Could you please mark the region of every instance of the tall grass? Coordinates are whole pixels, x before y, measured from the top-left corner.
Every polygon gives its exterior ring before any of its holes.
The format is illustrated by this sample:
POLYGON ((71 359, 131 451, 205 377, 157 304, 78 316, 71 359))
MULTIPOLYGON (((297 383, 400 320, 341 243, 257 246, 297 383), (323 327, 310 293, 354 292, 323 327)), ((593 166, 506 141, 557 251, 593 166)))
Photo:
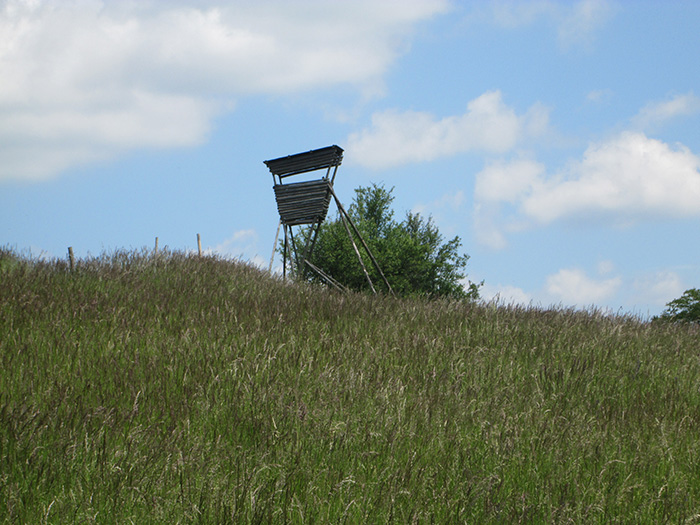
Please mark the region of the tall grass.
POLYGON ((118 252, 78 261, 73 273, 63 261, 32 261, 4 248, 0 253, 0 520, 6 523, 126 522, 349 523, 551 522, 698 523, 700 516, 700 334, 693 327, 649 324, 633 317, 604 315, 598 311, 548 310, 455 302, 339 294, 322 288, 286 283, 240 262, 168 252, 155 258, 147 253, 118 252))

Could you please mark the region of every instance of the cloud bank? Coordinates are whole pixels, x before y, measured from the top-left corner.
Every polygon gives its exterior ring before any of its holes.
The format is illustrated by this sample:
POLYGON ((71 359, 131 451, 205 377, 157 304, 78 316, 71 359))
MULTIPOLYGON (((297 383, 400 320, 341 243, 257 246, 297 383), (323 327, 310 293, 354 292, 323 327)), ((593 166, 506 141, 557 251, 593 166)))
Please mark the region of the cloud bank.
POLYGON ((318 89, 343 84, 368 93, 381 91, 383 73, 402 51, 415 24, 449 8, 445 0, 419 0, 402 2, 399 10, 392 2, 346 1, 198 2, 195 7, 177 2, 110 2, 98 0, 53 1, 8 0, 0 6, 0 138, 0 178, 43 179, 79 164, 105 158, 133 148, 162 148, 194 145, 206 139, 213 117, 247 95, 258 93, 282 93, 318 89))
POLYGON ((382 169, 415 162, 431 161, 438 158, 471 151, 495 153, 507 152, 528 138, 543 133, 548 125, 548 110, 539 104, 533 105, 525 114, 519 115, 504 103, 500 91, 489 91, 469 102, 465 114, 440 118, 426 112, 389 110, 374 114, 370 128, 349 135, 346 155, 355 162, 373 169, 382 169))
POLYGON ((602 302, 611 297, 617 292, 623 280, 619 277, 604 279, 597 279, 589 277, 583 270, 575 269, 563 269, 547 278, 546 283, 546 290, 549 295, 567 304, 582 306, 587 306, 602 302))
MULTIPOLYGON (((662 307, 674 298, 680 296, 685 288, 679 275, 672 271, 667 270, 642 274, 632 278, 619 275, 608 275, 616 269, 611 261, 601 261, 598 266, 597 275, 591 275, 581 268, 563 268, 547 276, 541 288, 529 291, 510 285, 493 285, 485 282, 481 290, 483 300, 497 300, 502 304, 546 306, 553 305, 569 305, 583 308, 597 304, 609 303, 616 297, 621 303, 646 304, 662 307)), ((635 313, 645 315, 649 312, 639 311, 635 313)))
POLYGON ((494 162, 477 174, 475 188, 476 222, 481 228, 481 241, 495 248, 502 248, 505 244, 504 232, 536 224, 548 224, 562 219, 593 220, 608 219, 625 225, 645 219, 665 217, 672 218, 700 216, 700 158, 683 145, 670 145, 639 132, 626 131, 608 140, 590 145, 580 160, 570 162, 565 169, 550 175, 542 164, 528 159, 494 162), (504 220, 503 205, 510 207, 510 222, 504 220))

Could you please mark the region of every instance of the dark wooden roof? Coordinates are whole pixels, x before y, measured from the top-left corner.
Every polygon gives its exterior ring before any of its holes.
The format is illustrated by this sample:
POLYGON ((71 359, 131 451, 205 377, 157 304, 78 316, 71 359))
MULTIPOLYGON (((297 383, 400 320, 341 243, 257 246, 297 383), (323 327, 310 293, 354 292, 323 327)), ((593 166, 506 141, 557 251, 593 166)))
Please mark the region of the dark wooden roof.
POLYGON ((272 174, 283 177, 341 165, 343 154, 343 149, 336 145, 332 145, 327 147, 275 159, 264 161, 272 174))

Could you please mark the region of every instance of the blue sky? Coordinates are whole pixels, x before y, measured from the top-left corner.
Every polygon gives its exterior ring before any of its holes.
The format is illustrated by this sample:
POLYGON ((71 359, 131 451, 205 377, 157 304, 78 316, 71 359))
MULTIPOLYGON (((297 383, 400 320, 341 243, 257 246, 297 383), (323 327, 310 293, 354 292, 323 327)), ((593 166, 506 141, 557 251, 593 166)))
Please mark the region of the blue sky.
POLYGON ((700 73, 700 2, 515 1, 511 2, 403 1, 74 1, 0 1, 0 244, 37 256, 64 257, 70 245, 79 257, 122 249, 153 248, 155 238, 172 249, 195 250, 197 232, 206 250, 268 266, 278 220, 270 175, 262 161, 337 143, 346 152, 335 186, 341 201, 350 204, 356 187, 374 182, 394 188, 396 216, 410 210, 432 216, 445 237, 460 236, 469 259, 469 279, 484 282, 482 296, 509 302, 601 308, 644 316, 656 314, 687 288, 700 286, 700 73))

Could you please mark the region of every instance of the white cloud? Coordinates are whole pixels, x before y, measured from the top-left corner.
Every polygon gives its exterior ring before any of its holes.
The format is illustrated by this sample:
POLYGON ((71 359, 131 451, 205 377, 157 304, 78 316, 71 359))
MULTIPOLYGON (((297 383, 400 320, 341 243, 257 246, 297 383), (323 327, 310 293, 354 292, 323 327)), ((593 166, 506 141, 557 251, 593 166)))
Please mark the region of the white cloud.
POLYGON ((194 8, 179 2, 109 2, 101 0, 54 2, 47 0, 8 0, 0 5, 0 140, 0 178, 46 178, 77 164, 110 157, 126 149, 195 145, 206 137, 212 118, 239 98, 255 92, 282 93, 346 84, 368 93, 381 91, 383 72, 402 51, 415 23, 448 9, 446 0, 391 2, 358 1, 252 2, 199 1, 194 8))
POLYGON ((601 302, 609 298, 618 291, 623 281, 618 277, 598 280, 588 277, 581 269, 562 269, 558 273, 548 276, 546 282, 546 292, 557 300, 565 304, 581 306, 586 306, 601 302))
MULTIPOLYGON (((615 269, 612 261, 601 261, 597 266, 598 277, 589 276, 585 271, 579 268, 562 269, 546 278, 544 287, 531 293, 516 286, 484 283, 480 290, 481 298, 486 301, 496 301, 500 304, 530 305, 557 304, 582 308, 605 305, 610 308, 612 304, 627 304, 629 309, 645 307, 657 313, 671 300, 680 296, 686 288, 678 274, 669 270, 648 273, 631 280, 620 275, 610 275, 615 269)), ((640 310, 640 314, 649 314, 640 310)))
POLYGON ((480 296, 486 301, 495 301, 499 304, 514 305, 529 305, 533 300, 532 296, 523 290, 521 288, 509 285, 489 285, 488 283, 484 283, 480 290, 480 296))
POLYGON ((586 101, 590 103, 599 104, 608 103, 613 98, 614 94, 611 89, 601 89, 590 91, 586 96, 586 101))
POLYGON ((601 261, 597 266, 598 277, 590 276, 581 268, 565 268, 548 276, 543 287, 530 293, 516 286, 498 284, 484 283, 480 290, 480 296, 485 302, 494 301, 507 305, 560 305, 581 308, 596 306, 611 310, 614 305, 625 304, 628 312, 643 315, 660 312, 668 302, 680 296, 687 287, 683 286, 682 280, 676 272, 669 270, 647 273, 633 279, 619 275, 608 275, 615 271, 612 261, 601 261))
POLYGON ((613 262, 609 260, 603 260, 598 263, 597 268, 600 275, 604 275, 609 274, 613 272, 615 268, 615 266, 613 262))
POLYGON ((684 116, 688 116, 700 112, 700 98, 691 93, 678 95, 668 100, 650 103, 643 107, 637 115, 632 120, 633 125, 639 129, 652 129, 663 124, 672 119, 684 116))
POLYGON ((508 28, 515 28, 531 24, 538 19, 544 16, 552 16, 556 13, 557 7, 555 3, 549 0, 543 0, 526 2, 520 1, 507 1, 503 1, 495 2, 492 7, 494 20, 500 26, 508 28))
POLYGON ((606 0, 580 0, 576 2, 560 2, 552 0, 538 0, 525 2, 518 0, 503 0, 493 4, 493 16, 496 23, 504 28, 516 28, 532 24, 541 19, 551 20, 556 27, 559 44, 565 49, 577 44, 589 46, 597 31, 611 18, 615 11, 613 4, 606 0))
POLYGON ((445 207, 449 207, 455 210, 460 209, 465 200, 465 193, 461 190, 454 191, 456 192, 443 195, 443 196, 435 205, 440 208, 445 207))
POLYGON ((654 306, 662 307, 672 300, 682 295, 685 288, 679 275, 673 271, 665 270, 641 276, 635 279, 632 286, 636 295, 635 299, 637 303, 656 305, 654 306))
POLYGON ((0 123, 0 141, 7 146, 0 154, 0 178, 20 178, 41 179, 67 168, 85 163, 109 158, 119 152, 142 147, 152 148, 190 146, 203 140, 209 129, 209 120, 215 111, 213 105, 205 101, 189 97, 135 92, 121 98, 116 107, 103 106, 98 108, 58 107, 37 110, 26 108, 16 110, 7 108, 0 123))
POLYGON ((489 91, 469 102, 465 114, 439 119, 427 112, 389 110, 373 114, 371 128, 350 135, 347 141, 347 157, 360 164, 377 169, 386 168, 403 164, 426 161, 469 151, 482 151, 500 153, 510 150, 527 138, 543 133, 548 125, 548 110, 537 103, 525 115, 519 115, 504 103, 500 91, 489 91))
POLYGON ((558 35, 560 43, 566 48, 574 44, 581 44, 589 45, 596 31, 608 21, 614 12, 612 5, 606 0, 583 0, 578 2, 571 8, 570 12, 566 13, 559 22, 558 27, 558 35))
POLYGON ((267 268, 269 264, 259 253, 258 247, 259 237, 256 230, 251 229, 236 231, 233 235, 217 245, 212 249, 205 250, 208 253, 212 253, 226 257, 232 257, 247 261, 261 268, 267 268))
POLYGON ((489 164, 482 171, 477 174, 475 186, 475 197, 478 201, 493 202, 504 202, 515 203, 522 199, 524 195, 530 194, 534 189, 542 186, 545 166, 529 159, 519 159, 511 162, 497 161, 489 164))
POLYGON ((434 214, 431 210, 435 210, 439 212, 445 209, 457 210, 461 208, 465 201, 465 194, 461 189, 453 192, 445 194, 439 198, 427 204, 418 204, 412 208, 411 213, 418 213, 422 215, 426 214, 434 214))
POLYGON ((544 223, 570 216, 597 214, 607 214, 633 220, 645 216, 692 216, 700 214, 700 158, 681 145, 674 147, 640 133, 626 132, 608 141, 590 146, 585 152, 581 161, 572 164, 568 172, 533 186, 531 194, 522 201, 522 209, 526 215, 544 223))
POLYGON ((474 217, 474 228, 478 242, 495 250, 502 250, 508 245, 505 233, 523 229, 523 219, 512 215, 505 217, 502 203, 510 204, 509 208, 521 202, 537 188, 541 187, 544 179, 545 169, 544 165, 527 158, 521 158, 511 162, 497 161, 490 163, 476 176, 474 196, 475 200, 474 217))
POLYGON ((504 247, 503 231, 521 229, 527 224, 546 224, 559 220, 571 218, 599 220, 603 217, 614 220, 619 224, 629 224, 640 220, 661 217, 687 217, 700 216, 700 158, 681 144, 673 146, 640 133, 625 132, 609 140, 589 146, 580 160, 570 162, 565 170, 550 176, 546 174, 544 166, 532 160, 499 161, 486 166, 476 177, 475 191, 477 226, 491 232, 488 236, 493 239, 500 237, 497 243, 484 243, 494 247, 504 247), (514 215, 507 226, 503 226, 503 204, 507 204, 514 215))
POLYGON ((240 256, 245 252, 249 251, 251 248, 255 248, 258 240, 258 233, 253 229, 235 231, 233 235, 217 245, 212 251, 214 253, 224 255, 240 256))

